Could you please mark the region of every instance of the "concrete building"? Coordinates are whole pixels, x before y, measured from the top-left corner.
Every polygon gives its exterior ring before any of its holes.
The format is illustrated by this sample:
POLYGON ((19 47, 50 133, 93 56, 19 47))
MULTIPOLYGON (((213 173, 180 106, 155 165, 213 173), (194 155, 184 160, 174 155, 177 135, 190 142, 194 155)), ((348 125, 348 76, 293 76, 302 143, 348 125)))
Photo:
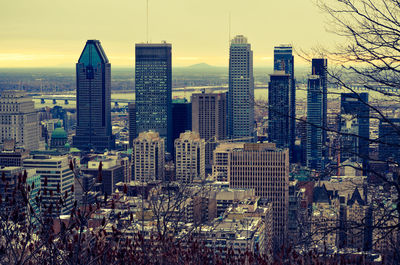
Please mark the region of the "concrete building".
POLYGON ((191 183, 195 177, 202 180, 205 179, 205 143, 204 139, 201 139, 199 133, 188 131, 184 133, 181 133, 180 138, 175 140, 175 155, 176 171, 175 176, 177 181, 184 183, 191 183))
POLYGON ((52 207, 52 213, 48 216, 55 218, 61 215, 69 215, 73 206, 74 198, 74 194, 71 190, 72 185, 74 185, 74 175, 69 166, 69 160, 67 156, 61 156, 53 157, 45 155, 35 155, 31 158, 28 158, 23 161, 23 166, 28 169, 32 168, 36 169, 36 173, 41 176, 42 214, 50 207, 52 207), (65 204, 62 205, 59 203, 61 198, 65 204), (67 192, 68 196, 64 197, 67 192))
POLYGON ((124 169, 119 163, 118 165, 118 160, 109 158, 106 156, 102 157, 96 157, 96 159, 92 161, 89 161, 86 168, 82 168, 82 172, 85 174, 90 174, 95 180, 98 176, 99 172, 99 166, 102 162, 101 179, 102 186, 100 191, 104 194, 110 195, 114 192, 116 188, 116 184, 124 181, 124 169))
POLYGON ((192 106, 192 131, 199 133, 201 138, 206 140, 205 162, 207 171, 210 171, 213 159, 213 151, 217 145, 216 141, 225 139, 227 136, 227 104, 226 93, 199 93, 197 94, 192 94, 191 98, 192 106))
POLYGON ((136 120, 136 135, 151 130, 156 132, 164 139, 166 146, 168 152, 172 153, 173 149, 173 142, 172 135, 173 131, 172 110, 172 73, 171 52, 172 46, 168 43, 152 44, 147 43, 145 44, 136 44, 135 49, 135 88, 136 120))
POLYGON ((228 136, 235 139, 240 138, 246 138, 246 141, 252 141, 251 137, 255 137, 254 102, 254 88, 253 65, 253 52, 251 49, 251 45, 247 42, 247 38, 242 35, 237 35, 232 39, 230 44, 229 67, 229 78, 228 101, 228 136))
POLYGON ((73 145, 79 149, 84 150, 89 150, 94 149, 100 151, 105 149, 112 150, 115 146, 115 138, 112 134, 111 115, 111 65, 99 41, 97 40, 88 40, 76 65, 77 99, 77 119, 76 134, 73 138, 73 145))
POLYGON ((0 143, 3 143, 7 140, 14 140, 17 147, 23 148, 29 150, 37 150, 40 146, 40 138, 38 114, 34 107, 34 103, 31 97, 28 97, 24 91, 8 90, 10 91, 2 91, 0 99, 0 126, 1 132, 0 137, 0 143))
POLYGON ((228 181, 229 155, 230 151, 234 149, 239 149, 244 147, 244 143, 220 143, 216 148, 213 153, 212 174, 217 181, 226 182, 228 181))
POLYGON ((285 243, 285 238, 287 234, 287 230, 289 189, 289 153, 288 149, 280 149, 276 148, 275 144, 269 143, 245 143, 243 148, 234 149, 229 152, 229 159, 228 178, 230 188, 246 188, 255 190, 255 195, 272 202, 273 214, 274 246, 279 247, 285 243))
POLYGON ((145 182, 155 180, 164 180, 165 148, 164 143, 164 139, 160 137, 159 133, 153 131, 149 131, 140 133, 138 137, 133 141, 134 171, 134 176, 136 181, 140 181, 145 182))

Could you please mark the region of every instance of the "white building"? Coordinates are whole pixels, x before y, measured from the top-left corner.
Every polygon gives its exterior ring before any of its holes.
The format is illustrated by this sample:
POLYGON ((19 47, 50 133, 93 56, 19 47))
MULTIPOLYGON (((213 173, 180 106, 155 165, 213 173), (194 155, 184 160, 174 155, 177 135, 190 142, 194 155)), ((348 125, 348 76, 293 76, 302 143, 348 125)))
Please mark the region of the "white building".
POLYGON ((30 96, 29 98, 24 91, 8 90, 10 91, 2 91, 0 99, 0 129, 1 127, 0 141, 2 144, 6 140, 13 139, 18 147, 22 147, 28 150, 35 150, 39 149, 39 129, 38 114, 34 107, 34 103, 30 96))
POLYGON ((23 166, 26 168, 35 168, 38 175, 39 173, 41 181, 42 211, 46 211, 52 205, 52 212, 50 216, 55 218, 61 215, 69 215, 75 199, 74 193, 71 188, 74 184, 74 174, 70 169, 68 156, 54 156, 54 157, 46 155, 36 155, 31 158, 28 158, 23 161, 23 166), (65 203, 60 205, 60 198, 65 203), (67 192, 67 197, 65 196, 67 192))
POLYGON ((165 146, 164 139, 160 137, 158 132, 150 131, 140 133, 138 137, 133 141, 134 169, 134 176, 136 181, 141 181, 143 182, 155 180, 164 180, 164 166, 165 146))
POLYGON ((200 138, 200 133, 188 131, 184 133, 181 133, 179 138, 175 140, 176 176, 177 180, 184 183, 190 183, 195 178, 205 179, 205 140, 200 138))

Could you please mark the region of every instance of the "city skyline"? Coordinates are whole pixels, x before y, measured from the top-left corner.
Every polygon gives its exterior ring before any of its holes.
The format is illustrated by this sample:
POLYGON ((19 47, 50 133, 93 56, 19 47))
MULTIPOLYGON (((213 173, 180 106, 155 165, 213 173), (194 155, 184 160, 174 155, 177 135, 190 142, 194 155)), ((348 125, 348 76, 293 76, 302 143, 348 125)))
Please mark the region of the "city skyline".
MULTIPOLYGON (((254 66, 269 66, 273 59, 272 47, 281 43, 288 43, 299 49, 308 50, 316 46, 330 46, 337 41, 337 36, 326 31, 324 25, 324 19, 317 7, 310 0, 299 3, 290 3, 291 8, 287 8, 288 3, 284 1, 271 3, 256 1, 250 4, 245 8, 236 1, 225 0, 214 3, 208 0, 201 3, 185 2, 175 0, 166 2, 149 0, 149 42, 155 43, 165 40, 173 44, 173 66, 186 66, 202 62, 217 66, 228 66, 228 58, 226 52, 229 48, 229 39, 238 34, 246 35, 251 40, 254 47, 254 66), (278 23, 282 16, 298 16, 298 23, 278 23), (212 40, 213 45, 204 45, 208 40, 212 40), (229 34, 229 15, 231 19, 231 29, 229 34)), ((77 54, 81 48, 79 44, 88 39, 100 39, 108 52, 110 61, 115 67, 130 67, 134 65, 134 44, 146 42, 146 1, 131 3, 125 0, 114 6, 101 0, 94 5, 93 1, 78 2, 73 0, 66 4, 42 0, 34 5, 28 1, 4 4, 0 12, 1 32, 0 67, 73 67, 77 54), (89 27, 81 23, 88 14, 99 22, 96 27, 89 27), (50 6, 54 12, 46 12, 50 6)), ((298 65, 307 63, 297 60, 298 65)))

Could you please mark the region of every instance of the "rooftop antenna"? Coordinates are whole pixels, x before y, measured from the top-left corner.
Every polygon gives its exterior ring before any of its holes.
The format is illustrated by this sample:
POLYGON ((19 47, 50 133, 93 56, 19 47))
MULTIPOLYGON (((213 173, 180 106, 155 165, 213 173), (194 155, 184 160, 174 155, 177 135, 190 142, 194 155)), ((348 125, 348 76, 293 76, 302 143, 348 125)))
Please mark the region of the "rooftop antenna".
POLYGON ((146 38, 148 44, 149 42, 149 0, 146 0, 146 14, 147 12, 146 17, 146 38))
POLYGON ((230 45, 231 37, 231 12, 229 12, 228 23, 229 38, 228 42, 230 45))

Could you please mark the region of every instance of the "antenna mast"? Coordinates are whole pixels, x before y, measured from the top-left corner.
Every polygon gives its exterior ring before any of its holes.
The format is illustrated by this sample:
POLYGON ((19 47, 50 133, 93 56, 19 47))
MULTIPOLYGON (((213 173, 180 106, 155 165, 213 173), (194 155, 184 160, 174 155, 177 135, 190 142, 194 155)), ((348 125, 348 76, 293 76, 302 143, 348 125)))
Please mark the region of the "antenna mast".
POLYGON ((146 0, 146 40, 148 44, 149 42, 149 0, 146 0))

